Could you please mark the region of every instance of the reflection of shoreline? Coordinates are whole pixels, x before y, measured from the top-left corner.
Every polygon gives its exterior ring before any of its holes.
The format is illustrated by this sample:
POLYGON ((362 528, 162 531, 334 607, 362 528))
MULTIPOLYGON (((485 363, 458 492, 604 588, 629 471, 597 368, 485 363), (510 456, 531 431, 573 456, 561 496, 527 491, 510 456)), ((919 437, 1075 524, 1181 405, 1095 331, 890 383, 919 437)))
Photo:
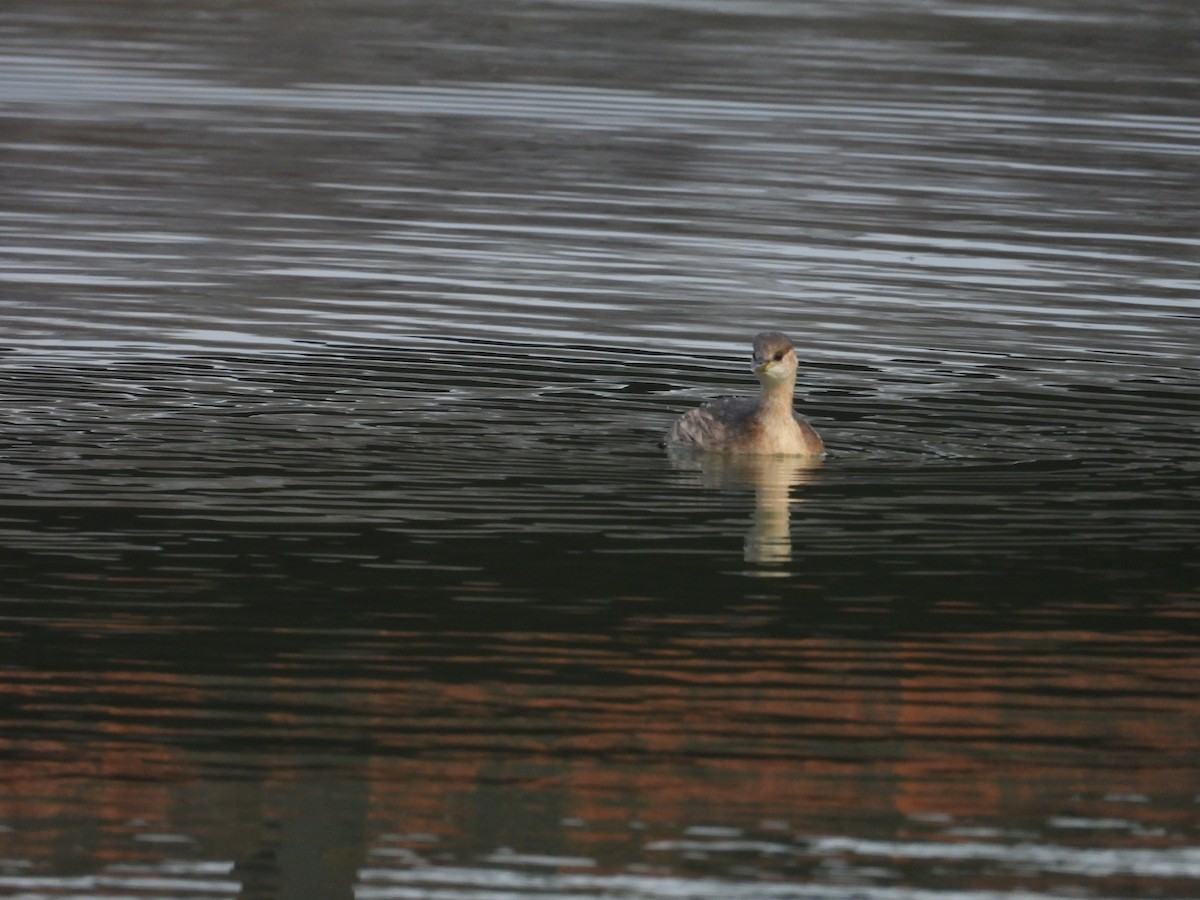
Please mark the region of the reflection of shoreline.
POLYGON ((669 454, 672 465, 681 470, 699 472, 701 485, 720 489, 753 487, 755 492, 753 523, 745 538, 744 558, 747 562, 773 564, 789 562, 792 557, 790 525, 791 491, 793 487, 812 482, 823 461, 818 457, 768 456, 733 456, 676 450, 669 454))
MULTIPOLYGON (((993 828, 1034 848, 1025 831, 1061 811, 1101 823, 1119 814, 1131 827, 1093 832, 1093 843, 1117 853, 1146 846, 1143 829, 1163 829, 1162 846, 1185 845, 1194 811, 1186 800, 1198 793, 1194 655, 1160 624, 1132 634, 1011 629, 863 640, 796 634, 735 634, 742 615, 686 621, 675 613, 628 620, 635 630, 611 634, 517 631, 496 633, 478 656, 453 657, 464 636, 457 632, 379 632, 341 680, 220 676, 147 678, 143 669, 99 673, 85 685, 106 714, 91 738, 73 726, 60 738, 16 728, 5 739, 6 778, 19 788, 0 798, 8 859, 70 861, 77 869, 122 878, 156 852, 144 834, 194 839, 161 845, 170 866, 183 851, 197 856, 211 893, 215 870, 244 897, 291 896, 280 885, 318 885, 317 898, 351 898, 364 869, 397 879, 432 860, 472 862, 503 848, 597 861, 596 871, 620 871, 644 861, 647 844, 692 826, 782 823, 772 841, 793 840, 799 855, 812 836, 896 838, 904 848, 924 822, 934 839, 954 842, 953 827, 993 828), (421 639, 441 676, 395 670, 395 646, 421 639), (257 718, 242 719, 244 744, 227 718, 232 703, 253 697, 276 711, 260 733, 257 718), (203 725, 224 720, 216 743, 203 725), (530 678, 531 664, 553 674, 530 678)), ((1164 882, 1148 874, 1135 884, 1141 897, 1164 882)), ((48 670, 29 683, 62 685, 64 674, 48 670)), ((1127 882, 1100 894, 1130 896, 1127 882)), ((1033 875, 1008 874, 1015 889, 1033 875)), ((1034 851, 1029 872, 1046 864, 1034 851)), ((47 893, 61 885, 46 873, 47 893)))

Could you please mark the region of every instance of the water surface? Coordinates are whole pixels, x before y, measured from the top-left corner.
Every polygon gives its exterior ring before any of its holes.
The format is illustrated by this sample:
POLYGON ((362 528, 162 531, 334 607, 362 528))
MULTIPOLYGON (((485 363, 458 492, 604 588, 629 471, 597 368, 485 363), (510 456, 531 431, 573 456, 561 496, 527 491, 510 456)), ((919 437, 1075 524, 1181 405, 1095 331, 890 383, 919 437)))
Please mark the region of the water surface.
POLYGON ((1187 2, 1062 4, 609 2, 477 5, 362 2, 173 8, 63 1, 14 4, 0 25, 0 396, 0 628, 7 650, 0 678, 0 892, 23 897, 695 898, 1192 897, 1200 890, 1197 664, 1200 642, 1197 166, 1200 142, 1195 10, 1187 2), (711 396, 749 390, 748 337, 767 326, 791 333, 804 358, 798 401, 832 451, 819 465, 681 457, 657 446, 671 417, 711 396))

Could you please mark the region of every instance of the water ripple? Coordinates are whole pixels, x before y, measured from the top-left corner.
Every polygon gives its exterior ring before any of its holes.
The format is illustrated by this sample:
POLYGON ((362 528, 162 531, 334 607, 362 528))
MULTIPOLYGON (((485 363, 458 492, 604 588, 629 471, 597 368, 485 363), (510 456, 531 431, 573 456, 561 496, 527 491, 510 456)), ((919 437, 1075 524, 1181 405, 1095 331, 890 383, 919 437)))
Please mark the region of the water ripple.
POLYGON ((1 27, 0 436, 0 753, 14 800, 0 804, 0 890, 40 896, 279 896, 300 882, 315 896, 434 897, 1003 897, 1196 895, 1195 810, 1200 408, 1197 319, 1195 12, 1186 0, 967 6, 950 2, 650 0, 646 2, 214 4, 13 2, 1 27), (667 454, 658 444, 671 418, 712 396, 751 390, 747 339, 763 327, 791 333, 803 358, 798 401, 831 448, 821 465, 667 454))

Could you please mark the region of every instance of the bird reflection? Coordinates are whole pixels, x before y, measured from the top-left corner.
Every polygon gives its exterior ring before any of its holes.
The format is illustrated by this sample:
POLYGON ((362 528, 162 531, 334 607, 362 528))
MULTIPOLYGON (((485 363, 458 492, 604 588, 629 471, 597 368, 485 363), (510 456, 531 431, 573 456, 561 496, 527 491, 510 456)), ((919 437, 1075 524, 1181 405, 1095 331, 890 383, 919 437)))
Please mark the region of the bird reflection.
POLYGON ((753 487, 755 500, 752 526, 745 536, 744 559, 748 562, 767 565, 787 563, 792 557, 790 518, 793 488, 812 482, 822 463, 822 457, 740 455, 736 456, 672 449, 669 455, 672 465, 679 470, 698 473, 701 486, 720 489, 753 487))

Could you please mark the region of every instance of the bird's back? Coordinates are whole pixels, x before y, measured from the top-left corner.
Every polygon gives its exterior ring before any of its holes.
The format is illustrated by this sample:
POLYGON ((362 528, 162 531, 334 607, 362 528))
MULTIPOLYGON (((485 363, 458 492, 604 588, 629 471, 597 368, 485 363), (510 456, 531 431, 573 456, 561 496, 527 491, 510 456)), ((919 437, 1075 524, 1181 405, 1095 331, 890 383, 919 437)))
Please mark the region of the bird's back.
POLYGON ((818 455, 824 453, 824 444, 813 428, 795 412, 781 423, 774 418, 762 415, 763 408, 759 400, 737 397, 717 398, 682 415, 672 425, 667 436, 667 444, 728 453, 754 453, 818 455))
POLYGON ((682 415, 672 424, 667 437, 668 443, 708 450, 728 450, 743 442, 754 429, 754 415, 759 405, 756 400, 740 397, 724 397, 715 399, 682 415))

